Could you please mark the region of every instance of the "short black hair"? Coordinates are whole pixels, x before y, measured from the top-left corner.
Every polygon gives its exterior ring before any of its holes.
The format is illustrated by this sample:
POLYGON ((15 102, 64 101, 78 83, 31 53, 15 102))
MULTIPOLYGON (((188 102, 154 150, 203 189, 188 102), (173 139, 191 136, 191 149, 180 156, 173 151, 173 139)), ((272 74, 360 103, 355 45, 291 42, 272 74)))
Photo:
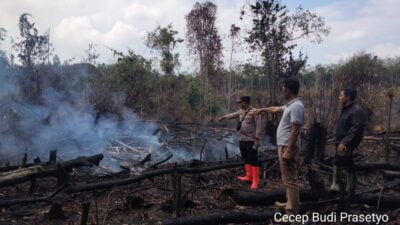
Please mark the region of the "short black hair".
POLYGON ((286 88, 290 90, 292 94, 297 95, 298 95, 300 86, 300 84, 298 80, 293 78, 288 78, 290 79, 285 79, 284 82, 284 88, 286 88))
POLYGON ((343 91, 345 96, 349 97, 351 101, 354 101, 356 98, 357 94, 357 90, 353 88, 345 88, 343 91))
POLYGON ((240 98, 240 102, 241 101, 247 104, 250 104, 251 100, 250 96, 241 96, 240 98))

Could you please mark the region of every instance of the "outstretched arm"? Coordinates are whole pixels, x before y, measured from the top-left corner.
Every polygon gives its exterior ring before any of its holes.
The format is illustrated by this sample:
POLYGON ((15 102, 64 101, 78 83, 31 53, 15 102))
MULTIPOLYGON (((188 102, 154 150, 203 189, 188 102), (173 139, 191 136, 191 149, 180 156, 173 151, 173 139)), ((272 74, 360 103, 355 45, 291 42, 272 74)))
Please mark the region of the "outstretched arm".
POLYGON ((240 111, 236 111, 238 112, 235 112, 228 114, 218 117, 218 120, 221 121, 225 120, 226 119, 231 119, 238 118, 240 114, 240 111))
POLYGON ((263 112, 272 113, 276 113, 283 112, 284 108, 284 106, 275 106, 271 107, 268 107, 264 108, 256 109, 256 113, 259 114, 263 112))

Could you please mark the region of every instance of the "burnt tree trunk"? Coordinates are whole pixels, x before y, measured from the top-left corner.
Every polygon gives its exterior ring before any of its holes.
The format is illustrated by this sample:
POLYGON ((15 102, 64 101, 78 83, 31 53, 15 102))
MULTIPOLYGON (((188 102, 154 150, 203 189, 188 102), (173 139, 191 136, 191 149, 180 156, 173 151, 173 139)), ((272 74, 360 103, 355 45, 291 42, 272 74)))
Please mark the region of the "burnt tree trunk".
POLYGON ((314 122, 311 126, 310 131, 308 137, 308 141, 305 150, 305 162, 309 163, 315 157, 317 161, 321 161, 323 160, 325 151, 326 135, 327 134, 326 129, 321 123, 314 122))

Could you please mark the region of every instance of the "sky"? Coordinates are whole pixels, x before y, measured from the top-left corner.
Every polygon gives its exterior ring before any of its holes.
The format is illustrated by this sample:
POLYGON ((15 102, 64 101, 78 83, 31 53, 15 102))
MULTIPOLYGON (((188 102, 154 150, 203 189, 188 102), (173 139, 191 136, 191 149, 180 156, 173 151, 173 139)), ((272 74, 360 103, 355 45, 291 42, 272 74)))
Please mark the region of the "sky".
MULTIPOLYGON (((18 18, 23 13, 30 13, 40 32, 50 31, 50 38, 56 53, 63 61, 75 57, 74 62, 80 62, 85 56, 85 51, 90 43, 94 43, 101 56, 98 62, 111 63, 115 61, 109 48, 125 52, 128 48, 148 58, 154 58, 158 55, 146 47, 144 43, 147 32, 154 30, 159 25, 164 26, 171 24, 179 32, 178 37, 185 38, 185 17, 196 1, 194 0, 30 0, 0 0, 0 27, 7 29, 9 38, 0 46, 10 53, 10 37, 15 39, 19 36, 18 27, 18 18)), ((294 10, 300 5, 312 11, 325 18, 326 25, 332 30, 321 44, 313 44, 305 40, 300 40, 298 48, 307 54, 309 66, 341 62, 354 54, 362 51, 375 54, 380 57, 389 57, 400 56, 400 7, 400 1, 395 0, 282 0, 282 3, 287 5, 290 10, 294 10)), ((234 23, 242 27, 242 36, 251 27, 249 22, 239 20, 239 13, 242 7, 254 0, 213 0, 217 7, 217 27, 223 39, 225 67, 228 63, 230 43, 227 38, 230 26, 234 23)), ((188 57, 188 52, 185 42, 177 47, 182 65, 180 71, 194 71, 196 67, 192 57, 188 57)), ((242 50, 234 55, 234 65, 248 61, 256 63, 260 61, 242 50)))

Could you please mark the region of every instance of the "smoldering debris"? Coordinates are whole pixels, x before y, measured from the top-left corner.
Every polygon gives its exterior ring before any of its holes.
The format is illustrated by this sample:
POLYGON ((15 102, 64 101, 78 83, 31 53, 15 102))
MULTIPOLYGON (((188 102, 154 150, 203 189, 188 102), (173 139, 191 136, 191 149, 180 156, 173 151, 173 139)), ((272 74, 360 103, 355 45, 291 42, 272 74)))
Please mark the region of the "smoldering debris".
MULTIPOLYGON (((116 148, 115 143, 123 138, 125 143, 139 151, 141 156, 151 152, 151 158, 154 163, 172 155, 171 162, 188 161, 195 159, 199 159, 200 149, 204 150, 203 160, 216 160, 226 157, 226 151, 230 156, 238 155, 238 150, 235 145, 237 138, 231 130, 224 130, 220 127, 209 128, 198 124, 195 132, 180 123, 162 124, 139 119, 131 110, 124 106, 126 95, 120 92, 116 93, 100 94, 91 86, 91 79, 102 76, 100 71, 89 64, 76 64, 71 66, 45 67, 35 72, 41 77, 32 84, 28 80, 34 75, 18 70, 8 70, 2 66, 0 93, 0 154, 3 162, 18 163, 23 154, 27 154, 30 160, 37 157, 46 160, 50 151, 57 150, 59 158, 65 160, 80 156, 102 153, 110 152, 110 148, 116 148), (34 83, 40 90, 30 93, 29 89, 34 83), (34 99, 30 94, 40 93, 34 99), (104 104, 111 110, 103 110, 104 104), (208 140, 207 144, 203 148, 204 140, 208 140), (214 149, 228 149, 225 151, 218 151, 214 149)), ((106 158, 103 162, 110 162, 106 158)), ((125 146, 125 150, 130 149, 125 146)))

